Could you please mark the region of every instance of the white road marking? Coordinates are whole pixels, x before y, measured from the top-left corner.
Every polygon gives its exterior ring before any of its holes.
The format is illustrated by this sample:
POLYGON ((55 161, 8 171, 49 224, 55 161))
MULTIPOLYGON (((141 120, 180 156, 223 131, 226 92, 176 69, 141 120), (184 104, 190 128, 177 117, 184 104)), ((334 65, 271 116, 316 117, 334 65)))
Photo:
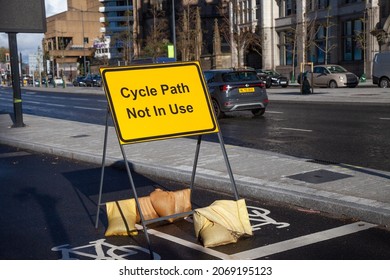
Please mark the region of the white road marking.
POLYGON ((267 112, 266 110, 267 114, 284 114, 284 112, 276 111, 271 111, 267 110, 267 112))
POLYGON ((80 109, 92 110, 99 111, 104 111, 107 109, 99 108, 86 107, 78 106, 73 106, 73 108, 80 109))
POLYGON ((283 127, 280 129, 287 130, 297 131, 304 132, 313 132, 313 130, 300 129, 296 128, 287 128, 283 127))
MULTIPOLYGON (((151 229, 148 229, 148 233, 150 234, 201 252, 225 260, 231 260, 256 259, 290 250, 301 247, 320 242, 366 230, 367 230, 378 225, 363 222, 354 223, 327 230, 307 235, 260 247, 230 255, 214 250, 210 248, 206 248, 199 244, 193 243, 183 239, 151 229)), ((143 230, 142 226, 136 225, 138 230, 143 230)))
POLYGON ((331 229, 315 233, 276 243, 241 252, 230 256, 236 259, 256 259, 297 248, 308 245, 343 236, 369 229, 377 225, 363 222, 354 223, 331 229))
MULTIPOLYGON (((215 257, 217 258, 224 259, 233 259, 228 255, 209 248, 203 247, 202 245, 185 240, 153 229, 147 229, 148 233, 163 239, 176 243, 194 250, 196 250, 215 257)), ((136 226, 138 230, 143 230, 143 226, 137 225, 136 226)))
POLYGON ((380 117, 382 118, 378 118, 381 120, 390 120, 390 118, 380 117))

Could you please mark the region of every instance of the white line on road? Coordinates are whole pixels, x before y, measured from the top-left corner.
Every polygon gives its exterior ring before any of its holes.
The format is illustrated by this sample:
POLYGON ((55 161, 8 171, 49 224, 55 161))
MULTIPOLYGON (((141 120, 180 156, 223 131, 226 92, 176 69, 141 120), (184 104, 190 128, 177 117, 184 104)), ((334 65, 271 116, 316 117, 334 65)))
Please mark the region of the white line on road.
POLYGON ((283 127, 280 129, 287 130, 297 131, 306 132, 313 132, 313 130, 300 129, 294 128, 287 128, 283 127))
POLYGON ((386 118, 385 117, 381 118, 378 119, 382 120, 390 120, 390 118, 386 118))
POLYGON ((62 107, 62 108, 66 107, 65 105, 61 104, 48 103, 44 102, 32 101, 28 100, 30 101, 24 101, 24 104, 32 103, 33 104, 37 104, 42 105, 40 104, 51 106, 58 107, 62 107))
MULTIPOLYGON (((320 242, 366 230, 367 230, 378 225, 362 222, 357 222, 355 223, 349 224, 335 228, 311 234, 280 242, 249 250, 230 255, 214 250, 210 248, 206 248, 198 244, 152 229, 148 229, 148 233, 158 237, 204 253, 222 259, 238 260, 249 259, 256 259, 279 253, 301 247, 320 242)), ((140 225, 136 225, 139 230, 143 230, 140 225)))
POLYGON ((104 108, 97 108, 87 107, 77 106, 73 106, 73 108, 79 109, 92 110, 99 111, 103 111, 107 110, 106 108, 102 109, 104 108))
POLYGON ((234 259, 256 259, 290 250, 301 247, 320 242, 343 236, 365 230, 377 226, 369 223, 361 222, 354 223, 331 229, 311 234, 280 242, 249 250, 235 254, 230 256, 234 259))
MULTIPOLYGON (((203 247, 202 245, 191 242, 188 241, 159 231, 151 229, 148 229, 148 233, 149 233, 160 238, 179 244, 179 245, 187 247, 191 249, 196 250, 215 257, 222 259, 233 259, 228 255, 209 248, 203 247)), ((142 230, 143 228, 142 226, 136 225, 137 229, 142 230)))
POLYGON ((284 112, 276 111, 271 111, 267 110, 267 114, 284 114, 284 112))

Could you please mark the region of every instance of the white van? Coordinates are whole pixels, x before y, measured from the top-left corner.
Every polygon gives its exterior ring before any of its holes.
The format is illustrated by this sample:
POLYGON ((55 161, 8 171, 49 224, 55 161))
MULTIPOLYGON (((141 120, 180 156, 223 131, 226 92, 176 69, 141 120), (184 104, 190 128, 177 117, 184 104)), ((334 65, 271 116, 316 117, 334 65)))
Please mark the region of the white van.
POLYGON ((372 73, 373 84, 377 84, 379 87, 384 88, 389 88, 390 86, 390 52, 385 52, 383 53, 379 53, 375 54, 373 62, 373 66, 372 73))

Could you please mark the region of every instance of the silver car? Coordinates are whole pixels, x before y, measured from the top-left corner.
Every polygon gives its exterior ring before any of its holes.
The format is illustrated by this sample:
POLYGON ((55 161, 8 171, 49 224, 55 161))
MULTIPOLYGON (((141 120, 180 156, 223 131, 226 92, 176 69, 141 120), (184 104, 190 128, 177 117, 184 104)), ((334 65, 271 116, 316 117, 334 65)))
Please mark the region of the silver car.
POLYGON ((215 112, 217 118, 221 118, 224 114, 228 112, 248 110, 252 112, 256 117, 264 114, 269 101, 267 96, 265 83, 258 77, 256 71, 250 70, 239 70, 225 69, 223 70, 210 70, 204 71, 204 75, 209 91, 215 112))
POLYGON ((312 82, 311 75, 313 76, 313 86, 324 87, 334 88, 341 87, 348 87, 353 88, 357 86, 359 82, 359 78, 354 74, 348 71, 340 65, 335 65, 332 64, 328 65, 318 65, 313 67, 313 73, 308 72, 306 75, 310 84, 312 82))

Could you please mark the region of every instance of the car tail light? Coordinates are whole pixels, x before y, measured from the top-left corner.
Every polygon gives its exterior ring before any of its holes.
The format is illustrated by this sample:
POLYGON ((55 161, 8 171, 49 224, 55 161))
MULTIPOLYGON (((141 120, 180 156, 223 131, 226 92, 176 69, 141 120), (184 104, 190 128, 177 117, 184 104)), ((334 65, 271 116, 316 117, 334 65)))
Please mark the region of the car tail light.
POLYGON ((232 87, 229 85, 222 85, 219 87, 221 91, 227 91, 231 89, 232 87))
POLYGON ((254 86, 262 88, 265 88, 265 83, 264 82, 262 82, 260 83, 252 85, 254 86))

